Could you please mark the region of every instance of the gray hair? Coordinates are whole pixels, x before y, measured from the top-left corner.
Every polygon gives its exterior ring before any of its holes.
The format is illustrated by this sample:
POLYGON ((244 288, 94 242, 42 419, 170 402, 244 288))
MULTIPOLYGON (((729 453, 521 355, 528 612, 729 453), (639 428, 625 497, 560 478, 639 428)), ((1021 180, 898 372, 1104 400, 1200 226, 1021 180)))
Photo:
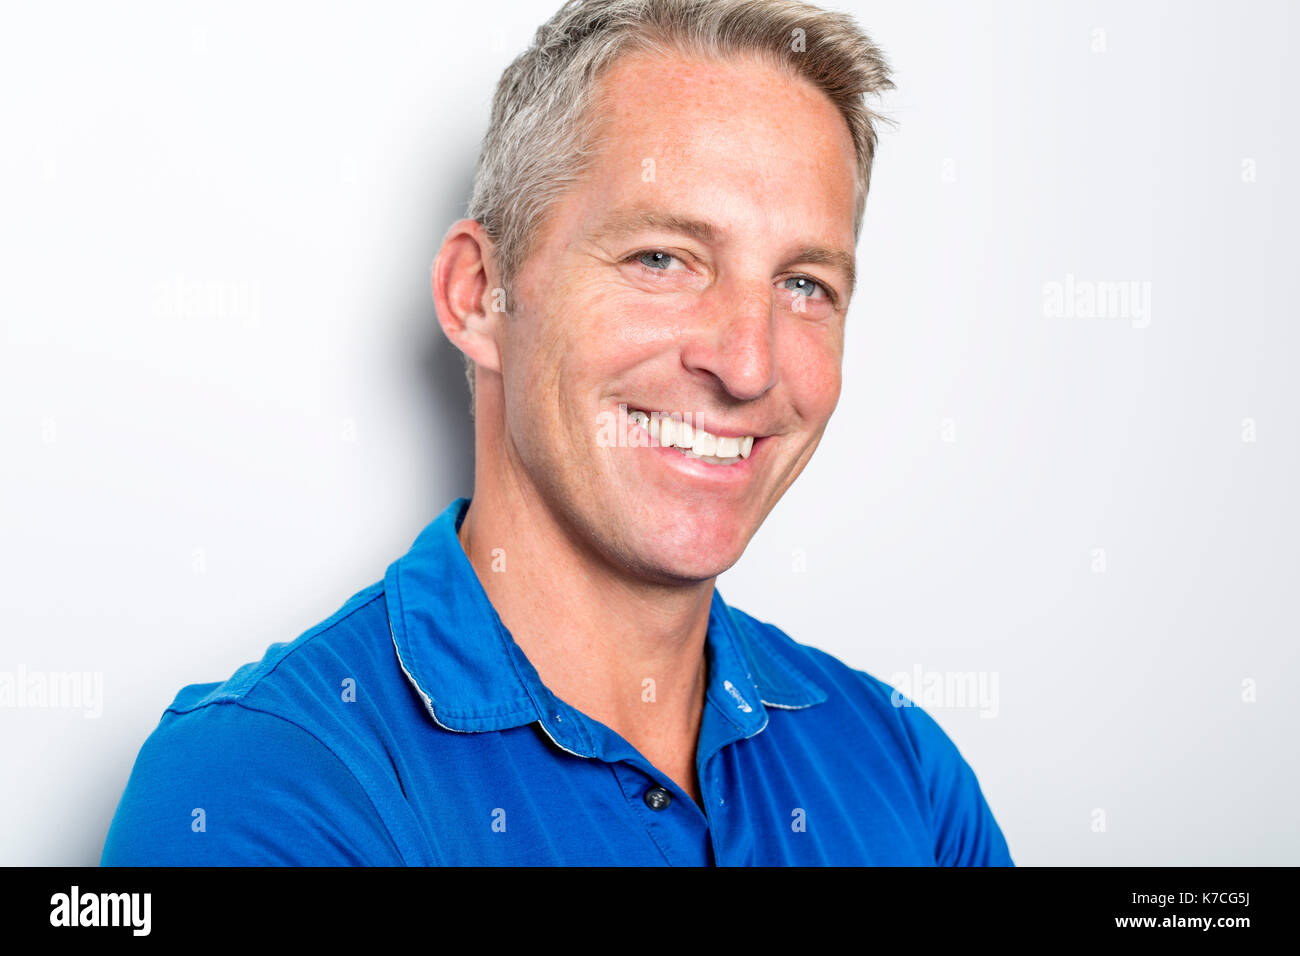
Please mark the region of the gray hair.
MULTIPOLYGON (((479 221, 491 241, 507 309, 513 308, 512 284, 551 205, 585 176, 601 148, 594 134, 600 118, 590 110, 598 78, 620 56, 633 52, 687 55, 719 60, 736 55, 757 55, 811 82, 831 99, 847 123, 858 159, 854 237, 859 236, 877 141, 875 124, 886 120, 866 106, 865 97, 894 87, 882 52, 847 14, 829 11, 795 0, 569 0, 537 31, 532 45, 505 69, 496 88, 489 125, 478 160, 467 217, 479 221)), ((465 358, 473 410, 474 362, 465 358)))

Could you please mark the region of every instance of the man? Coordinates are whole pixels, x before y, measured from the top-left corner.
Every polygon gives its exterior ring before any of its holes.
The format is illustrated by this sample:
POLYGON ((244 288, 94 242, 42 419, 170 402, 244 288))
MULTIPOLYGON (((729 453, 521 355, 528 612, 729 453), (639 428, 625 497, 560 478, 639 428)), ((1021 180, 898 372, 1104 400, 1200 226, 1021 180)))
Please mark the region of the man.
POLYGON ((443 330, 469 361, 476 428, 474 497, 453 502, 386 574, 328 620, 222 683, 184 688, 142 751, 107 840, 104 863, 475 864, 1011 864, 1007 847, 969 766, 933 720, 880 682, 726 605, 713 587, 813 455, 839 396, 844 325, 876 133, 863 96, 891 86, 883 57, 848 17, 781 0, 577 0, 562 8, 500 81, 467 219, 452 225, 433 268, 432 289, 443 330))

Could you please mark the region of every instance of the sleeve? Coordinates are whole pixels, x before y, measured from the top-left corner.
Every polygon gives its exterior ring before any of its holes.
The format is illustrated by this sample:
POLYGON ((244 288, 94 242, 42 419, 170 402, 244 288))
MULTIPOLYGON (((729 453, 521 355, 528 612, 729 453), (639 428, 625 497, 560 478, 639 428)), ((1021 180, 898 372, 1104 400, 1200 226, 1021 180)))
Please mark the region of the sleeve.
POLYGON ((1014 866, 1006 840, 983 795, 975 774, 952 741, 933 718, 920 707, 909 701, 897 708, 920 761, 935 828, 935 859, 940 866, 1014 866))
POLYGON ((168 712, 140 752, 108 832, 101 860, 102 866, 174 866, 277 865, 304 866, 403 865, 401 853, 369 795, 341 759, 314 735, 285 718, 229 701, 182 713, 168 712))

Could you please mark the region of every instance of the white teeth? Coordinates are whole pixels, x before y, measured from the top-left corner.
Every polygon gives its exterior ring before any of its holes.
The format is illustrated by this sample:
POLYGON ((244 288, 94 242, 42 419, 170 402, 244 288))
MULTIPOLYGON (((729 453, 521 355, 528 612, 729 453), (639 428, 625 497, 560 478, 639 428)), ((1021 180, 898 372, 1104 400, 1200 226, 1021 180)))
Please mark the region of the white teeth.
POLYGON ((663 447, 675 447, 688 457, 705 461, 711 464, 731 465, 749 457, 755 440, 754 436, 735 437, 729 436, 720 437, 694 426, 689 422, 661 413, 650 414, 640 410, 629 410, 626 416, 630 424, 647 432, 655 443, 663 447))
POLYGON ((709 464, 718 465, 733 465, 738 464, 741 459, 738 457, 726 458, 722 458, 715 456, 703 456, 694 454, 690 449, 682 450, 683 455, 689 458, 703 461, 709 464))
POLYGON ((694 437, 694 441, 692 445, 692 451, 699 456, 711 456, 716 454, 718 441, 717 437, 703 430, 697 430, 694 437))

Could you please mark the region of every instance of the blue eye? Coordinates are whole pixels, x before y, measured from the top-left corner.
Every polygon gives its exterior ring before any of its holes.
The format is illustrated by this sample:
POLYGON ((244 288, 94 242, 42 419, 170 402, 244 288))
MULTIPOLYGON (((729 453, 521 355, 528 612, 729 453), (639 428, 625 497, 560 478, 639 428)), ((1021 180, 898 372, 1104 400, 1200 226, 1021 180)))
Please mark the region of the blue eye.
POLYGON ((813 289, 820 289, 825 297, 830 298, 829 291, 819 283, 805 276, 795 276, 784 281, 785 288, 799 292, 806 297, 811 297, 813 289), (797 283, 793 286, 789 283, 797 283))
POLYGON ((657 250, 650 250, 637 254, 638 261, 649 268, 662 271, 667 268, 667 264, 672 261, 674 257, 664 252, 657 250))
MULTIPOLYGON (((636 262, 648 270, 661 272, 676 271, 686 267, 681 259, 660 249, 649 249, 635 252, 625 257, 622 262, 636 262), (672 268, 674 264, 679 265, 677 269, 672 268)), ((807 276, 793 276, 782 281, 783 287, 805 298, 817 298, 826 300, 833 305, 837 302, 835 294, 822 283, 807 276)))

